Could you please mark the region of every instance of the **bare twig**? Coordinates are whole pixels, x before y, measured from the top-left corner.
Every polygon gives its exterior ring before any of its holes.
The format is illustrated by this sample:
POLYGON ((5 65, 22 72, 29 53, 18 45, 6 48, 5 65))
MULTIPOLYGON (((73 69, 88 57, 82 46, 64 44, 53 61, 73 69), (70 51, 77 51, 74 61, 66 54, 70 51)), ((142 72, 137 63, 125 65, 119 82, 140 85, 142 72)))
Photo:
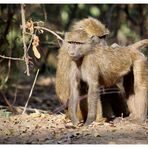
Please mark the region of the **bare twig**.
MULTIPOLYGON (((31 112, 32 113, 36 113, 37 112, 47 114, 51 114, 51 112, 39 109, 30 108, 26 108, 26 111, 30 113, 31 112)), ((23 109, 24 111, 24 107, 20 106, 13 106, 13 108, 15 111, 20 113, 23 109)), ((8 106, 6 106, 0 105, 0 109, 8 109, 8 106)))
POLYGON ((24 59, 26 66, 26 71, 28 76, 30 76, 29 66, 29 62, 27 49, 25 35, 26 31, 25 24, 26 20, 25 22, 25 13, 24 4, 21 4, 21 11, 22 25, 22 35, 23 41, 24 55, 24 59))
POLYGON ((36 26, 33 28, 37 29, 41 29, 47 31, 51 33, 55 36, 60 40, 63 41, 63 40, 58 34, 51 30, 44 27, 36 26))
POLYGON ((8 106, 8 107, 11 112, 15 112, 14 111, 13 107, 8 100, 5 95, 1 90, 0 92, 2 95, 5 101, 8 106))
POLYGON ((16 101, 17 95, 17 91, 18 91, 17 87, 16 87, 14 95, 13 101, 12 105, 14 105, 16 101))
POLYGON ((39 68, 36 73, 36 75, 31 89, 29 95, 28 99, 26 103, 23 111, 22 114, 24 114, 28 105, 30 99, 32 95, 33 90, 36 82, 39 71, 39 68))
POLYGON ((4 55, 0 55, 0 58, 11 60, 24 61, 24 59, 22 58, 9 57, 4 55))
MULTIPOLYGON (((27 52, 29 50, 32 44, 33 39, 34 35, 33 33, 31 36, 31 38, 29 44, 27 48, 27 52)), ((35 33, 36 35, 36 30, 35 33)))

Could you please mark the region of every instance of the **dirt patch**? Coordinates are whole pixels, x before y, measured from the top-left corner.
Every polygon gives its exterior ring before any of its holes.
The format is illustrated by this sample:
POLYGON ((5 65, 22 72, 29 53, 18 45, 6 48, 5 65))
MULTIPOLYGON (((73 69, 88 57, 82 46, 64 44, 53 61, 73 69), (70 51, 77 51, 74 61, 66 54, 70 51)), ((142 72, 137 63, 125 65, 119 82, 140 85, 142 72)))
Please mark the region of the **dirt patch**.
POLYGON ((142 125, 131 123, 124 119, 118 122, 112 123, 101 122, 101 123, 94 122, 89 126, 74 127, 71 122, 66 119, 62 109, 60 114, 54 114, 53 111, 61 105, 56 96, 54 86, 54 78, 44 77, 40 77, 37 82, 34 89, 31 99, 30 98, 27 114, 21 114, 27 100, 31 87, 32 81, 27 81, 27 80, 20 82, 17 86, 12 84, 12 89, 10 89, 7 97, 11 103, 14 101, 12 96, 15 96, 15 88, 17 88, 17 92, 16 99, 14 104, 16 111, 17 109, 17 114, 10 114, 3 108, 0 109, 0 143, 3 144, 18 144, 16 143, 23 144, 148 144, 148 121, 142 125))
POLYGON ((25 115, 18 115, 7 117, 0 117, 0 143, 3 144, 7 143, 12 144, 18 144, 16 143, 25 144, 148 144, 148 122, 142 125, 134 124, 123 120, 116 124, 106 123, 99 123, 95 122, 90 125, 91 126, 86 127, 82 126, 83 127, 76 127, 72 126, 71 122, 66 120, 65 121, 65 116, 64 114, 58 115, 54 115, 35 113, 33 113, 29 115, 23 114, 25 115))

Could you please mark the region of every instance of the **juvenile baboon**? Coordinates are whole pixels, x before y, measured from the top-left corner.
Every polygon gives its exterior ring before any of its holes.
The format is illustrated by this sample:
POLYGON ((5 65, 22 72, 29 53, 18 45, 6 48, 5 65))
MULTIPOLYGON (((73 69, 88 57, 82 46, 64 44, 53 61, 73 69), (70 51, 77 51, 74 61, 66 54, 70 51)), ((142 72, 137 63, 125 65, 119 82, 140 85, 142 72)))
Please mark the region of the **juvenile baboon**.
MULTIPOLYGON (((69 84, 69 75, 71 58, 69 57, 67 51, 64 49, 68 47, 63 46, 59 49, 58 62, 58 63, 56 75, 56 83, 55 88, 56 86, 56 92, 59 99, 62 103, 66 105, 70 95, 69 84)), ((86 18, 88 19, 84 19, 74 24, 71 30, 80 30, 86 32, 86 34, 85 35, 77 36, 74 41, 75 41, 76 44, 74 45, 78 44, 86 39, 87 38, 85 37, 90 38, 98 37, 99 41, 99 43, 101 39, 101 43, 105 44, 105 38, 104 38, 109 32, 107 28, 99 21, 95 19, 91 18, 86 18)), ((87 114, 86 115, 87 109, 86 100, 83 99, 80 104, 81 108, 82 106, 81 112, 79 109, 78 112, 79 118, 84 120, 85 119, 87 114)), ((86 89, 83 89, 82 92, 84 95, 86 89)), ((98 38, 94 38, 96 39, 98 38)), ((70 38, 69 39, 70 41, 70 38)))
POLYGON ((80 91, 81 89, 80 82, 83 81, 88 84, 88 95, 87 99, 88 105, 88 110, 87 119, 84 125, 88 125, 96 119, 97 115, 97 111, 101 111, 102 109, 98 87, 102 85, 109 87, 118 83, 123 79, 123 86, 124 86, 127 99, 128 106, 130 111, 130 116, 131 120, 135 120, 137 122, 142 122, 146 120, 147 114, 148 77, 147 58, 137 50, 142 46, 148 46, 148 39, 146 39, 126 47, 122 47, 112 48, 108 46, 103 46, 98 43, 92 42, 93 45, 85 46, 86 43, 80 44, 82 45, 76 48, 80 48, 74 51, 73 46, 73 42, 67 42, 64 44, 69 44, 66 49, 68 53, 74 53, 69 55, 72 60, 70 64, 69 83, 70 81, 70 96, 69 103, 68 107, 71 119, 73 124, 78 124, 79 120, 77 117, 77 109, 80 96, 80 91), (86 55, 84 52, 84 47, 86 50, 86 55), (90 46, 91 50, 86 48, 90 46), (82 48, 82 55, 81 53, 82 48))
POLYGON ((91 17, 87 18, 86 18, 79 21, 72 25, 74 26, 70 27, 73 28, 69 31, 80 30, 82 30, 86 32, 89 36, 97 36, 99 38, 101 37, 102 38, 109 34, 109 30, 106 28, 104 24, 103 24, 99 21, 98 20, 91 17))

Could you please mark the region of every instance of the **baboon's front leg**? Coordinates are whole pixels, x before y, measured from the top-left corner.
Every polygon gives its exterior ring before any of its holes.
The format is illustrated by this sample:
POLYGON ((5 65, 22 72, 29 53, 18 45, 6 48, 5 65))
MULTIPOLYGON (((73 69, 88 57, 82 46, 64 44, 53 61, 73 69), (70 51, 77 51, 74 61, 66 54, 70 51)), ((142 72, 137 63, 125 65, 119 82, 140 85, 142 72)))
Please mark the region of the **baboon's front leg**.
POLYGON ((78 105, 79 93, 78 86, 77 82, 74 82, 73 84, 73 88, 71 90, 70 95, 68 108, 70 116, 70 118, 73 124, 76 125, 80 122, 79 121, 77 117, 77 109, 78 105))
POLYGON ((76 125, 80 122, 79 121, 77 115, 78 102, 80 97, 79 92, 79 85, 80 81, 79 76, 79 72, 76 65, 73 63, 71 68, 70 75, 70 96, 69 100, 68 107, 70 118, 73 124, 76 125))
POLYGON ((93 83, 94 82, 91 82, 87 85, 89 86, 88 93, 88 112, 87 119, 85 123, 85 125, 89 125, 91 123, 96 120, 97 108, 98 107, 99 107, 101 108, 97 110, 101 110, 102 113, 102 108, 100 98, 98 86, 97 82, 93 83), (99 102, 99 106, 98 104, 99 102))
MULTIPOLYGON (((101 122, 106 120, 107 119, 103 117, 103 112, 101 99, 98 97, 99 99, 97 103, 97 109, 96 120, 97 122, 101 122)), ((98 93, 99 93, 99 92, 98 91, 98 93)))

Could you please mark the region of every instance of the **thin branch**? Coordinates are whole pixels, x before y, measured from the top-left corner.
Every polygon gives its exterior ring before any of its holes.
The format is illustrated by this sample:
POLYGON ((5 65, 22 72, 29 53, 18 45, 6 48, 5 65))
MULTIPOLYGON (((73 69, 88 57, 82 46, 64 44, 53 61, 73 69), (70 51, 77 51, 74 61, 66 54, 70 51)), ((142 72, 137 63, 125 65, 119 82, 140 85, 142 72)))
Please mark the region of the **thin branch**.
POLYGON ((37 26, 33 28, 37 29, 41 29, 47 31, 51 33, 59 39, 59 40, 63 41, 63 40, 58 34, 51 30, 44 27, 37 26))
POLYGON ((8 107, 11 112, 15 112, 14 111, 13 107, 8 100, 5 95, 1 90, 0 92, 5 101, 8 106, 8 107))
POLYGON ((30 76, 29 67, 29 61, 28 56, 26 43, 25 36, 26 31, 25 24, 26 20, 25 22, 25 13, 24 4, 21 4, 21 11, 22 25, 22 36, 23 40, 24 54, 24 59, 26 66, 26 71, 28 76, 30 76))
POLYGON ((24 109, 22 113, 23 115, 26 111, 26 109, 28 105, 30 99, 32 95, 33 90, 36 82, 39 71, 39 68, 36 73, 36 75, 31 89, 29 95, 28 99, 25 105, 24 109))
MULTIPOLYGON (((28 47, 27 48, 27 52, 29 50, 32 44, 33 39, 34 35, 32 34, 28 47)), ((36 35, 36 30, 35 33, 36 35)))
POLYGON ((27 32, 24 33, 27 35, 33 36, 34 34, 27 32))
MULTIPOLYGON (((35 113, 33 112, 37 113, 36 112, 47 114, 51 114, 51 112, 42 110, 41 109, 27 108, 26 111, 30 113, 35 113)), ((19 114, 21 109, 21 111, 24 110, 24 107, 20 106, 13 106, 13 109, 18 113, 19 111, 19 114)), ((0 105, 0 109, 8 109, 8 106, 6 106, 0 105)))
POLYGON ((23 58, 19 58, 9 57, 4 55, 0 55, 0 58, 11 60, 24 61, 24 59, 23 58))
POLYGON ((29 50, 32 44, 33 39, 33 35, 30 40, 29 44, 27 48, 27 52, 29 50))

